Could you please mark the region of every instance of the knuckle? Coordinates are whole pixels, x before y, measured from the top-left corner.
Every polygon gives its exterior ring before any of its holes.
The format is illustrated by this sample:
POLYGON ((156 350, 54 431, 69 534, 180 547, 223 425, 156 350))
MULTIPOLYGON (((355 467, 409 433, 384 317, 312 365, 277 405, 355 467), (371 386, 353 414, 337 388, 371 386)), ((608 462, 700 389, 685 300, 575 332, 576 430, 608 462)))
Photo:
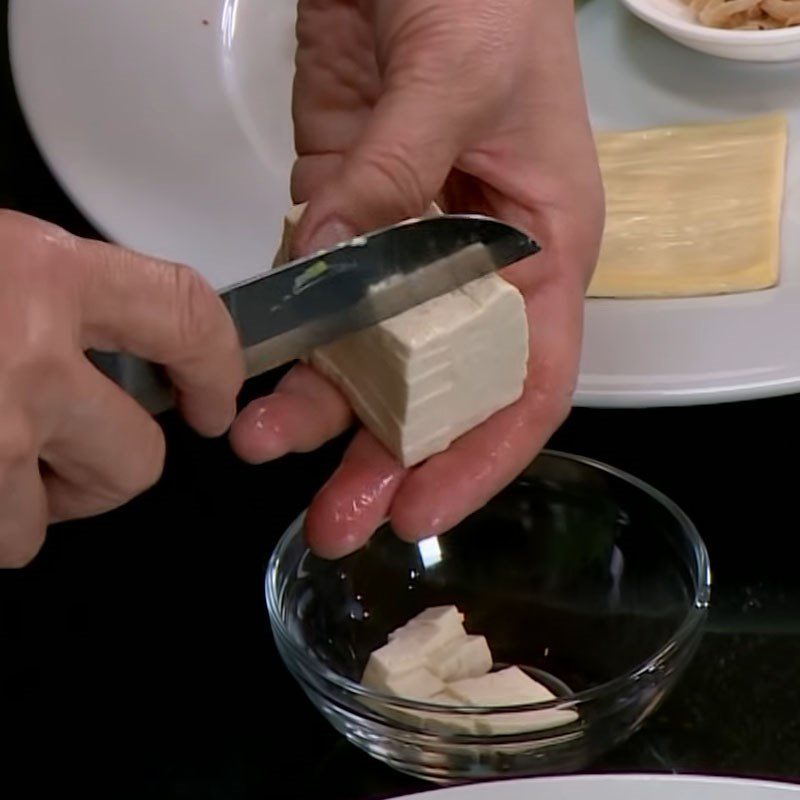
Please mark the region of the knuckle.
POLYGON ((378 185, 383 185, 387 194, 388 204, 394 206, 399 200, 403 205, 403 213, 407 216, 414 216, 426 211, 430 201, 427 197, 423 180, 415 166, 413 156, 401 142, 374 149, 365 156, 365 166, 378 178, 378 185))
POLYGON ((455 18, 449 0, 425 1, 392 12, 395 21, 391 28, 393 50, 403 55, 386 65, 389 79, 415 80, 422 86, 431 88, 430 74, 436 75, 438 87, 446 88, 450 101, 455 96, 481 102, 483 107, 492 98, 500 95, 500 87, 511 87, 514 75, 519 71, 514 63, 520 47, 520 14, 509 6, 508 2, 501 3, 469 2, 469 11, 455 18))

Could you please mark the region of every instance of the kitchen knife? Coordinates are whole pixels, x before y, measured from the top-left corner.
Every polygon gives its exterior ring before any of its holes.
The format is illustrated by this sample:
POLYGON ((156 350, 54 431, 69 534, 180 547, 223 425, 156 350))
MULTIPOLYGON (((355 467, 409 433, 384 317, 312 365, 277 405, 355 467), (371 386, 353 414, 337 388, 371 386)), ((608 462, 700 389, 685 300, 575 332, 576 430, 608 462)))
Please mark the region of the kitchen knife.
MULTIPOLYGON (((525 234, 504 222, 477 215, 449 215, 405 221, 265 272, 225 290, 221 295, 239 331, 250 377, 308 355, 314 348, 389 318, 539 251, 539 246, 525 234)), ((170 408, 173 401, 171 387, 162 368, 127 354, 90 351, 88 355, 95 365, 154 414, 170 408)))

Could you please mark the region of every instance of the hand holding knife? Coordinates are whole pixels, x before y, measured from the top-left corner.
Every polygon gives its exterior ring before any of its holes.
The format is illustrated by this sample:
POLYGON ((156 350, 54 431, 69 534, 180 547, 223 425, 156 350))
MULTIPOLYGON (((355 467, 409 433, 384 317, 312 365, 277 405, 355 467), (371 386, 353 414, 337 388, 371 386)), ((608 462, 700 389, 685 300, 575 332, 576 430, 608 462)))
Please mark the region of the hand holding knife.
MULTIPOLYGON (((222 297, 237 327, 245 352, 249 378, 306 355, 314 348, 380 322, 538 252, 540 247, 523 232, 498 220, 476 215, 452 215, 406 221, 263 273, 223 291, 222 297)), ((157 366, 126 354, 92 352, 89 356, 98 368, 135 398, 151 413, 157 414, 172 406, 172 393, 168 382, 157 366)))

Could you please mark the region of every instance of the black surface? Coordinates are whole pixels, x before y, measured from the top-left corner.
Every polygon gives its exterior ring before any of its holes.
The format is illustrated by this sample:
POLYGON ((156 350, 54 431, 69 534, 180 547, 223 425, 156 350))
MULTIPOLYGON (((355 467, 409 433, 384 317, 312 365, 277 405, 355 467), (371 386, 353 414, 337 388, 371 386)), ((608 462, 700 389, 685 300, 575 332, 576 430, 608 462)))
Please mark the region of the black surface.
MULTIPOLYGON (((155 490, 108 517, 53 529, 41 556, 25 571, 0 573, 0 740, 0 797, 34 797, 45 784, 77 796, 198 798, 323 797, 332 800, 365 800, 425 788, 362 755, 325 725, 284 671, 270 639, 262 591, 263 570, 273 543, 335 465, 341 442, 318 453, 255 469, 236 462, 224 442, 201 442, 173 418, 166 419, 169 453, 166 475, 155 490)), ((800 771, 800 594, 796 556, 797 472, 792 462, 800 400, 790 398, 745 404, 681 410, 606 412, 577 410, 552 443, 557 447, 596 457, 631 471, 667 492, 693 517, 709 545, 715 577, 713 610, 707 635, 690 670, 674 694, 638 735, 595 767, 595 771, 664 771, 721 773, 794 779, 800 771)), ((0 204, 47 218, 83 235, 93 232, 49 175, 26 131, 15 100, 4 51, 0 89, 0 204)))

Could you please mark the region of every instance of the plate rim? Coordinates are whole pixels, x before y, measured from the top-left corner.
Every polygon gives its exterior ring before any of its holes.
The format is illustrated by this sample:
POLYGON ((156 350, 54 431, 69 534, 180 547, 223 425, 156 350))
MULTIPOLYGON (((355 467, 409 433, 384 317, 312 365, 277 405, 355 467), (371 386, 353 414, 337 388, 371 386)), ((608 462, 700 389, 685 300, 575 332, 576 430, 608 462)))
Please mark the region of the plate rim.
MULTIPOLYGON (((553 786, 579 784, 618 784, 622 783, 637 784, 655 783, 672 784, 688 784, 696 786, 732 786, 756 788, 766 790, 777 790, 787 794, 794 794, 800 792, 800 783, 785 779, 766 779, 719 775, 707 773, 667 773, 649 772, 600 773, 521 778, 437 789, 418 794, 395 797, 391 800, 411 800, 415 798, 422 800, 444 800, 450 796, 459 800, 458 793, 477 789, 481 792, 487 792, 507 785, 512 793, 516 787, 524 791, 544 784, 553 786)), ((467 794, 466 800, 471 800, 467 794)))

